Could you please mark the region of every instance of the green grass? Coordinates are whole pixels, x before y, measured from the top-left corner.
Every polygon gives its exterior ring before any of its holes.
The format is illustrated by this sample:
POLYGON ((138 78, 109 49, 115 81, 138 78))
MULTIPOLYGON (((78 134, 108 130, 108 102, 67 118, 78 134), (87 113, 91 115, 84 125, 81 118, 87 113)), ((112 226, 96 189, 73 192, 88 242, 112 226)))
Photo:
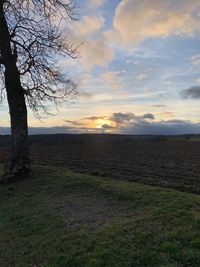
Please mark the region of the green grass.
POLYGON ((0 186, 0 266, 5 267, 118 267, 160 266, 164 267, 191 266, 200 267, 200 196, 162 188, 95 177, 83 174, 79 174, 60 168, 35 167, 32 175, 26 180, 13 184, 0 186))

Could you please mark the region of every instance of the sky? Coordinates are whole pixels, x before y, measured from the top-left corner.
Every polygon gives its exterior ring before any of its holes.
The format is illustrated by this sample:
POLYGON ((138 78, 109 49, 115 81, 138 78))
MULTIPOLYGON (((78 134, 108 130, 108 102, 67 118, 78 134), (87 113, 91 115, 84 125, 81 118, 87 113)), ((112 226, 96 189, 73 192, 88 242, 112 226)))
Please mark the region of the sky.
MULTIPOLYGON (((70 102, 63 105, 57 111, 54 106, 49 106, 52 116, 45 116, 39 121, 29 110, 29 121, 30 133, 109 133, 132 134, 177 134, 200 133, 200 4, 200 0, 114 0, 76 0, 76 11, 78 20, 72 22, 68 21, 62 24, 63 32, 74 45, 79 47, 79 55, 78 59, 63 58, 58 60, 64 70, 78 85, 79 95, 70 102)), ((0 133, 7 133, 9 129, 9 117, 7 105, 5 101, 0 107, 0 133)))

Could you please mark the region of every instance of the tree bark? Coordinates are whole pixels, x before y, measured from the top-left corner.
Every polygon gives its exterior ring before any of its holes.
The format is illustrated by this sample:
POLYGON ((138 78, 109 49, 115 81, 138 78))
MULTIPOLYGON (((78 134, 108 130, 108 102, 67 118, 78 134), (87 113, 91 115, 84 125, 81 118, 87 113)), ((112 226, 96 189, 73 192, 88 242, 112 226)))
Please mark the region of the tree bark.
POLYGON ((6 162, 4 168, 5 176, 9 178, 19 178, 25 174, 30 171, 30 160, 29 153, 28 136, 27 113, 23 90, 21 86, 20 80, 20 76, 16 67, 15 66, 11 66, 6 68, 5 73, 5 82, 10 113, 11 131, 12 142, 10 159, 6 162))
POLYGON ((3 8, 3 1, 0 1, 0 49, 2 61, 5 68, 5 84, 10 114, 11 132, 12 139, 11 154, 10 159, 5 163, 4 170, 4 180, 8 181, 12 179, 19 179, 30 171, 30 158, 29 153, 28 134, 27 111, 25 100, 24 92, 21 83, 20 78, 20 74, 17 67, 17 53, 16 49, 11 49, 10 36, 3 8))

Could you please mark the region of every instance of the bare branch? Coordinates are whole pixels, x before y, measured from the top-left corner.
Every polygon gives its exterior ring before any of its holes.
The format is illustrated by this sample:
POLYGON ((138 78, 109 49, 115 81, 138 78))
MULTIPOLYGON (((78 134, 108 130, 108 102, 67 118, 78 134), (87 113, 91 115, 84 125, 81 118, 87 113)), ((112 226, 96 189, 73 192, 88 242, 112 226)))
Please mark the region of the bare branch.
MULTIPOLYGON (((67 38, 63 33, 61 29, 61 23, 63 20, 76 19, 74 2, 71 0, 9 0, 0 2, 3 6, 9 30, 13 61, 15 60, 21 77, 21 81, 28 105, 35 113, 38 118, 40 112, 47 112, 47 105, 51 102, 57 106, 67 102, 75 96, 77 91, 77 84, 72 81, 66 74, 58 63, 61 56, 66 56, 75 59, 79 56, 78 52, 79 46, 75 47, 67 38)), ((4 60, 0 54, 0 65, 4 65, 4 60)))

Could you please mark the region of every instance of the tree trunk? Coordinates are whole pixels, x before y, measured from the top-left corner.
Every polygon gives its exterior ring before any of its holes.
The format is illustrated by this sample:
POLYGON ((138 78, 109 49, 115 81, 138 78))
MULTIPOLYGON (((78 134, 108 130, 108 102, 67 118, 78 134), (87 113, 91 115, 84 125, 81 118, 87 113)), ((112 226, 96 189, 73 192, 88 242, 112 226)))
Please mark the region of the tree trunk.
POLYGON ((5 177, 12 178, 20 178, 30 170, 30 160, 29 153, 28 136, 27 115, 27 111, 24 96, 23 89, 20 82, 20 75, 15 65, 5 69, 5 82, 10 113, 12 145, 11 150, 11 155, 10 159, 6 163, 4 169, 5 177))
POLYGON ((16 48, 14 49, 11 48, 10 37, 8 28, 3 8, 3 2, 0 1, 0 49, 2 62, 5 68, 5 84, 10 114, 11 130, 12 142, 10 159, 5 163, 4 170, 4 181, 7 181, 20 178, 29 172, 30 168, 30 160, 29 153, 28 136, 27 111, 23 89, 21 85, 20 78, 20 74, 18 70, 16 62, 17 60, 17 53, 16 48))

